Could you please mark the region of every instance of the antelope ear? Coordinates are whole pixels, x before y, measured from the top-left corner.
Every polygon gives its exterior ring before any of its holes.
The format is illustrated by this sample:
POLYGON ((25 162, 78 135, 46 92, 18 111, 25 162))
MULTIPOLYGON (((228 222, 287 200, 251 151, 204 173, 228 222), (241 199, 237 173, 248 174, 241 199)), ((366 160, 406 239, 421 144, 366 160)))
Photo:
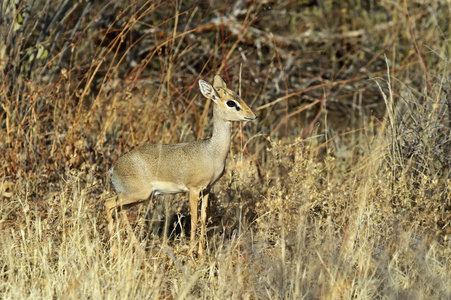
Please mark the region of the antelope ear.
POLYGON ((222 77, 218 75, 215 75, 214 80, 213 86, 216 88, 227 88, 227 84, 226 83, 222 77))
POLYGON ((210 99, 216 103, 218 103, 219 98, 215 90, 212 85, 207 82, 203 80, 199 80, 199 84, 201 92, 204 96, 205 97, 210 99))

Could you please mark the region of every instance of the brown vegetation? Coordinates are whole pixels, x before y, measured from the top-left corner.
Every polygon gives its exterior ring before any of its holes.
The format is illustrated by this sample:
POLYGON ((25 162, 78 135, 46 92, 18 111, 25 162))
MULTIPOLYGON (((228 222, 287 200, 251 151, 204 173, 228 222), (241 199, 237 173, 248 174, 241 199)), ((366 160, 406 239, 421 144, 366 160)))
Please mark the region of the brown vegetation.
POLYGON ((451 297, 451 170, 450 5, 447 1, 379 1, 363 0, 335 1, 180 1, 90 2, 52 1, 3 1, 0 31, 0 294, 5 298, 164 298, 329 299, 346 298, 445 299, 451 297), (188 255, 187 195, 158 197, 130 212, 130 219, 146 250, 145 255, 133 250, 125 233, 108 238, 103 201, 114 192, 106 172, 119 157, 142 143, 173 143, 206 138, 210 133, 211 104, 200 95, 197 84, 199 78, 210 80, 220 73, 258 114, 258 123, 235 125, 226 173, 215 186, 209 209, 206 255, 202 257, 188 255))

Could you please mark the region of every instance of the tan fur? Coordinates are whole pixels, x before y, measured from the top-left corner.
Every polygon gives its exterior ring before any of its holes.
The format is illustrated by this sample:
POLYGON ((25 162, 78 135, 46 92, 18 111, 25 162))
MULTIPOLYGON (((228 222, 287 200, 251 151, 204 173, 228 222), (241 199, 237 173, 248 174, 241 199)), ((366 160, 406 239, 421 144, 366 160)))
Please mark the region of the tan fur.
POLYGON ((213 86, 203 80, 199 80, 200 89, 204 96, 214 101, 213 133, 211 138, 188 143, 184 143, 169 145, 162 145, 152 144, 139 147, 121 157, 110 171, 113 183, 117 192, 117 196, 106 200, 105 205, 109 231, 111 235, 114 229, 112 216, 112 212, 118 207, 147 200, 151 194, 189 192, 189 199, 191 218, 191 251, 193 251, 198 220, 197 215, 198 198, 202 197, 201 216, 201 234, 199 246, 199 254, 203 253, 206 217, 206 211, 208 200, 208 191, 223 174, 225 167, 225 162, 230 148, 231 136, 231 121, 251 121, 257 118, 253 112, 237 94, 226 87, 226 82, 216 74, 213 86))

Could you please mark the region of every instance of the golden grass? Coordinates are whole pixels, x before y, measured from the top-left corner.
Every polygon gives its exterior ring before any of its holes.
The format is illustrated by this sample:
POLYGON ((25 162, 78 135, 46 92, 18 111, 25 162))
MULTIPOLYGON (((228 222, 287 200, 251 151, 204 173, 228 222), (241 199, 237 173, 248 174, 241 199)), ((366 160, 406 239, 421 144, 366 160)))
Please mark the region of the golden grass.
POLYGON ((57 15, 60 0, 51 5, 24 3, 16 9, 5 5, 5 21, 0 28, 0 279, 0 295, 6 299, 74 298, 215 299, 444 299, 451 298, 451 228, 450 129, 451 93, 449 63, 449 4, 444 0, 428 4, 354 0, 341 5, 333 1, 287 1, 243 2, 243 6, 189 1, 140 1, 131 5, 81 2, 57 15), (259 114, 258 123, 234 126, 233 143, 225 176, 215 185, 209 209, 206 257, 188 256, 188 213, 186 195, 159 197, 130 211, 130 218, 146 252, 135 252, 122 228, 114 237, 108 237, 102 202, 114 192, 106 172, 119 156, 145 141, 171 143, 207 137, 210 131, 211 104, 200 98, 196 80, 211 77, 219 71, 259 114), (162 234, 166 223, 168 235, 162 234))

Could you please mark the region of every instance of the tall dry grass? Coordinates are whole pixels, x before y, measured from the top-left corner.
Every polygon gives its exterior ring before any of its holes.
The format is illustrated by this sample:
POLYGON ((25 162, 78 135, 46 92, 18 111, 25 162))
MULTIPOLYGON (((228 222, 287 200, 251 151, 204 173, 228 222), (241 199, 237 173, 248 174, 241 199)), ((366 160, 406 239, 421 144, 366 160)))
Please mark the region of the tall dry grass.
POLYGON ((353 0, 348 2, 283 0, 262 2, 244 1, 216 3, 189 1, 84 2, 56 1, 3 1, 0 31, 0 187, 0 293, 5 299, 74 298, 169 298, 324 299, 350 298, 365 299, 446 299, 451 297, 450 246, 451 199, 450 162, 450 118, 451 112, 449 3, 440 0, 433 3, 353 0), (129 212, 146 253, 135 252, 122 228, 113 238, 107 235, 102 201, 114 191, 105 173, 118 157, 144 142, 173 143, 206 137, 210 132, 211 104, 198 94, 197 79, 211 79, 220 72, 259 114, 258 124, 235 125, 227 172, 215 186, 209 213, 206 257, 188 256, 186 195, 159 197, 129 212))

